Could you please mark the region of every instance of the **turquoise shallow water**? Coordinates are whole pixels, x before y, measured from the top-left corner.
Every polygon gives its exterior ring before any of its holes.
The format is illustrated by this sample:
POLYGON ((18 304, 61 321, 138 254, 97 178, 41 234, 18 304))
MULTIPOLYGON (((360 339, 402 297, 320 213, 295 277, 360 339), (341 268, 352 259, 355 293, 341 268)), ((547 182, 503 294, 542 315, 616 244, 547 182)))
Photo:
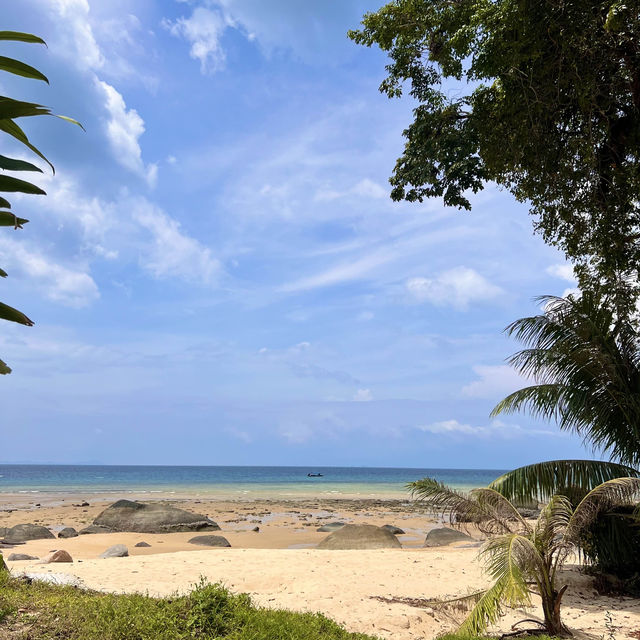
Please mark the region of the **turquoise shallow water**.
POLYGON ((505 471, 500 470, 432 469, 349 467, 183 466, 100 466, 78 465, 0 465, 0 493, 90 494, 95 493, 172 493, 244 498, 273 497, 319 496, 400 497, 407 496, 406 483, 429 476, 456 488, 467 489, 486 485, 505 471), (309 478, 307 473, 321 473, 322 477, 309 478))

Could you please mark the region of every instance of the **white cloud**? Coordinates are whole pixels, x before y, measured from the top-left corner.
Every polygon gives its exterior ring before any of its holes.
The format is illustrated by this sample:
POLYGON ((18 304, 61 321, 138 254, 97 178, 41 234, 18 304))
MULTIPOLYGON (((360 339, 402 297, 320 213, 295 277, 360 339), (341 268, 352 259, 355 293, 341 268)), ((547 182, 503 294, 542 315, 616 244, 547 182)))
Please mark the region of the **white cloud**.
POLYGON ((373 400, 373 395, 370 389, 358 389, 353 397, 353 401, 360 402, 368 402, 373 400))
POLYGON ((112 86, 96 78, 96 86, 103 96, 105 101, 105 107, 109 115, 106 131, 109 142, 115 157, 124 167, 141 176, 147 181, 150 186, 154 186, 157 179, 157 164, 145 165, 142 159, 142 151, 139 143, 139 139, 145 130, 144 122, 135 109, 127 109, 123 96, 112 86))
POLYGON ((46 297, 63 305, 76 308, 85 307, 101 296, 98 288, 92 277, 85 271, 69 268, 59 264, 48 258, 37 250, 27 248, 25 244, 8 237, 0 237, 0 245, 7 270, 15 269, 31 280, 36 282, 38 287, 43 290, 46 297))
POLYGON ((200 62, 200 69, 203 74, 212 73, 223 68, 227 57, 220 41, 225 30, 234 25, 227 14, 223 12, 202 7, 196 7, 189 18, 182 17, 173 22, 166 20, 162 24, 175 36, 185 38, 190 44, 190 57, 200 62))
POLYGON ((459 422, 454 419, 453 419, 416 427, 421 431, 438 435, 462 436, 482 438, 493 438, 510 439, 531 436, 537 436, 541 435, 559 437, 563 436, 562 432, 557 431, 533 429, 526 429, 518 425, 509 425, 497 420, 492 422, 487 426, 474 426, 459 422))
POLYGON ((531 384, 531 382, 517 373, 511 366, 505 365, 498 365, 492 366, 478 365, 473 367, 473 370, 479 378, 463 387, 462 392, 465 396, 490 399, 497 402, 507 395, 525 386, 531 384))
POLYGON ((420 277, 409 278, 406 283, 406 287, 411 296, 420 302, 429 302, 437 306, 450 306, 460 310, 466 310, 472 302, 483 302, 499 297, 504 293, 501 288, 491 283, 485 278, 474 270, 466 267, 461 266, 443 272, 435 279, 420 277))
POLYGON ((365 178, 356 184, 352 189, 352 193, 358 196, 374 198, 379 199, 388 197, 388 191, 386 190, 378 184, 367 178, 365 178))
POLYGON ((571 283, 575 283, 576 281, 572 265, 564 263, 566 264, 555 264, 548 267, 545 271, 550 275, 559 278, 571 283))
POLYGON ((393 255, 386 252, 379 252, 354 261, 336 266, 318 274, 300 279, 280 286, 279 291, 289 293, 310 290, 339 284, 363 278, 371 271, 393 259, 393 255))
POLYGON ((141 247, 140 264, 156 277, 168 277, 177 276, 190 281, 198 281, 205 284, 211 283, 221 270, 220 262, 213 256, 211 250, 181 231, 179 223, 145 199, 140 198, 132 203, 132 214, 135 222, 150 233, 152 241, 149 245, 141 247))
POLYGON ((105 63, 105 59, 96 41, 89 19, 90 6, 88 0, 51 0, 53 8, 62 20, 58 22, 59 28, 58 32, 64 43, 59 49, 74 60, 75 64, 82 69, 94 71, 103 67, 105 63))

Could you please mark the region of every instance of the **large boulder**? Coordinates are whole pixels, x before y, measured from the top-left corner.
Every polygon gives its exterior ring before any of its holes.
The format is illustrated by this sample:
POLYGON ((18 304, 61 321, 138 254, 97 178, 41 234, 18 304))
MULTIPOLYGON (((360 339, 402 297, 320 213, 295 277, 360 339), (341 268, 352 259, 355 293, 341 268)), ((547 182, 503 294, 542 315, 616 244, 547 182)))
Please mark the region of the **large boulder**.
POLYGON ((191 544, 210 547, 231 547, 231 545, 226 538, 222 536, 212 535, 203 535, 199 536, 196 536, 187 541, 191 544))
POLYGON ((426 537, 424 547, 436 547, 445 546, 453 543, 462 542, 474 542, 472 537, 460 531, 446 527, 441 527, 430 530, 426 537))
POLYGON ((321 532, 327 532, 331 533, 340 529, 345 526, 346 523, 337 521, 328 523, 316 529, 316 531, 321 532))
POLYGON ((394 548, 401 548, 401 545, 395 536, 387 530, 373 525, 363 524, 348 524, 339 529, 322 540, 318 545, 318 549, 342 550, 347 549, 371 549, 394 548))
POLYGON ((54 534, 50 530, 43 526, 34 524, 19 524, 10 528, 5 536, 3 542, 11 544, 25 542, 31 540, 55 538, 54 534))
POLYGON ((11 553, 6 560, 11 561, 19 561, 34 560, 38 560, 38 557, 27 554, 21 553, 11 553))
POLYGON ((100 556, 100 558, 128 557, 128 548, 123 544, 117 544, 110 547, 103 552, 100 556))
POLYGON ((78 533, 74 528, 70 527, 66 527, 61 530, 60 530, 58 534, 58 538, 69 538, 76 537, 79 535, 78 533))
POLYGON ((118 532, 160 533, 194 531, 209 531, 220 530, 220 527, 206 516, 185 511, 168 505, 136 502, 127 500, 119 500, 99 514, 94 521, 94 525, 102 526, 118 532))

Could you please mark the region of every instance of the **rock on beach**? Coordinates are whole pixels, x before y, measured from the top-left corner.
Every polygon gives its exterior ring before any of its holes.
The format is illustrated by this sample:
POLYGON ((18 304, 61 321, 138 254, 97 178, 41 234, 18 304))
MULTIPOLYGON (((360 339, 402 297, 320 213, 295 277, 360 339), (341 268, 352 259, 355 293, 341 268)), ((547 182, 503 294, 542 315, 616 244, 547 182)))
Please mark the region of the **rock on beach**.
POLYGON ((366 524, 349 524, 339 529, 322 540, 318 545, 318 549, 338 550, 357 549, 368 549, 401 548, 401 544, 394 535, 384 528, 366 524))
POLYGON ((126 500, 119 500, 100 513, 94 521, 94 525, 106 527, 113 531, 124 532, 155 533, 164 533, 209 530, 207 531, 220 530, 219 526, 205 515, 197 514, 163 504, 145 503, 126 500))
POLYGON ((458 542, 474 542, 472 537, 460 531, 446 527, 441 527, 430 530, 428 533, 425 540, 424 547, 435 547, 444 546, 458 542))
POLYGON ((231 545, 226 538, 222 536, 212 535, 203 535, 199 536, 196 536, 187 541, 191 544, 212 547, 231 547, 231 545))
POLYGON ((50 530, 43 526, 34 524, 19 524, 10 528, 4 538, 3 542, 11 544, 24 542, 32 540, 55 538, 55 536, 50 530))
POLYGON ((125 545, 121 544, 117 544, 110 547, 100 554, 100 558, 106 558, 125 557, 129 556, 128 549, 125 545))

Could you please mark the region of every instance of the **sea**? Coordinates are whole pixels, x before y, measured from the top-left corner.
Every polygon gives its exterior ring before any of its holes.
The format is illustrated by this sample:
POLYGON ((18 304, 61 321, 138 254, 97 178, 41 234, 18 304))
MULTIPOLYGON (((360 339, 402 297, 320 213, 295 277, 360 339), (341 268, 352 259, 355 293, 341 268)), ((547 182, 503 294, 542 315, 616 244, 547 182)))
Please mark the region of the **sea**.
POLYGON ((0 501, 3 494, 31 494, 91 496, 97 494, 111 494, 125 496, 129 494, 163 494, 179 496, 242 499, 315 497, 384 498, 409 498, 407 483, 429 476, 456 489, 465 490, 486 485, 502 474, 504 470, 413 468, 259 466, 153 466, 79 465, 30 465, 0 464, 0 501))

